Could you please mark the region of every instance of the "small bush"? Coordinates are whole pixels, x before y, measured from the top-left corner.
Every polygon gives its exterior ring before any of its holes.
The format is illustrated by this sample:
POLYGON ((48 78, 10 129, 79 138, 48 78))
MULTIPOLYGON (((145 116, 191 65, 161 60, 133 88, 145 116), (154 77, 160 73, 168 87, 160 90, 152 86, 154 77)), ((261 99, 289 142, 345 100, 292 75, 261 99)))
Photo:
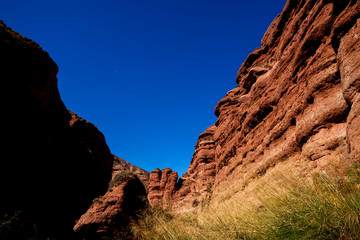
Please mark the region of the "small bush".
POLYGON ((130 171, 126 171, 128 170, 124 171, 123 171, 118 174, 110 181, 109 185, 109 189, 113 188, 113 187, 118 185, 123 182, 127 180, 132 176, 135 176, 135 173, 130 171))

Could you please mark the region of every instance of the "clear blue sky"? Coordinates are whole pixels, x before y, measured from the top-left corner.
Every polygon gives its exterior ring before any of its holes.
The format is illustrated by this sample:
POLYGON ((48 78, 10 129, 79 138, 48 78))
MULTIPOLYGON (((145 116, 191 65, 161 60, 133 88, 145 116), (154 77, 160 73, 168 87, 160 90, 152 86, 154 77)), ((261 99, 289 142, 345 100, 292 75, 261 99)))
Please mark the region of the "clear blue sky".
POLYGON ((32 1, 3 0, 0 9, 0 17, 9 27, 40 44, 50 55, 59 66, 58 83, 61 96, 67 108, 95 124, 104 134, 110 148, 113 153, 146 170, 169 167, 182 174, 186 172, 193 154, 198 135, 216 121, 213 111, 216 104, 228 91, 236 86, 235 77, 241 64, 252 50, 260 46, 261 38, 272 21, 283 9, 287 0, 254 0, 250 1, 230 0, 85 0, 60 1, 56 0, 32 1))

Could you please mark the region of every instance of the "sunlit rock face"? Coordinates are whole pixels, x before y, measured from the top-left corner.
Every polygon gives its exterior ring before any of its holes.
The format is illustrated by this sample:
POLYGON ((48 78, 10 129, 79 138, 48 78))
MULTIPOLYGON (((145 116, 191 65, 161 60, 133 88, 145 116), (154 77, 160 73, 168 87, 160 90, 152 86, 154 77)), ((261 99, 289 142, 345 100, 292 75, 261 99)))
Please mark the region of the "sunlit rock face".
POLYGON ((155 207, 165 208, 170 206, 172 197, 176 189, 176 185, 178 177, 177 172, 172 171, 169 167, 162 170, 158 169, 153 170, 150 174, 149 182, 150 182, 148 189, 148 198, 152 206, 155 207))
MULTIPOLYGON (((214 125, 208 128, 199 138, 193 158, 186 174, 181 177, 170 197, 168 196, 163 207, 171 206, 179 212, 203 206, 218 201, 221 193, 236 185, 236 191, 247 191, 249 184, 265 177, 269 171, 282 164, 293 170, 299 170, 305 175, 315 171, 340 171, 353 162, 360 162, 360 106, 360 63, 359 59, 360 53, 360 1, 352 0, 316 0, 306 1, 288 0, 281 14, 276 17, 266 32, 261 42, 261 48, 254 50, 241 66, 236 77, 237 86, 228 92, 215 108, 215 113, 218 118, 214 125)), ((158 187, 156 195, 162 196, 162 189, 158 187)), ((161 198, 156 198, 156 205, 161 205, 161 198)), ((154 183, 150 177, 150 186, 154 183)), ((153 190, 149 189, 151 195, 153 190)))

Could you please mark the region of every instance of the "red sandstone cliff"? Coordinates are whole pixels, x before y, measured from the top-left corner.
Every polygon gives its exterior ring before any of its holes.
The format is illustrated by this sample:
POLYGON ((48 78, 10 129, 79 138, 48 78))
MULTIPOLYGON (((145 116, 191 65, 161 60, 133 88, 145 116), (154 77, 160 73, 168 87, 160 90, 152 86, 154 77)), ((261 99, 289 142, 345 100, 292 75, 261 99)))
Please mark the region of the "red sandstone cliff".
POLYGON ((196 149, 187 172, 177 183, 174 176, 176 173, 162 175, 160 170, 153 171, 150 176, 149 201, 154 206, 167 207, 171 206, 178 211, 184 211, 211 201, 232 185, 237 184, 237 191, 245 191, 250 183, 266 176, 266 173, 282 164, 295 170, 300 170, 305 175, 313 171, 341 169, 350 163, 360 161, 360 29, 360 0, 308 0, 304 1, 288 0, 281 14, 276 17, 263 37, 260 48, 253 51, 241 66, 236 77, 237 87, 229 91, 217 105, 214 112, 219 119, 201 135, 196 145, 196 149))
POLYGON ((57 86, 57 76, 58 68, 48 54, 37 44, 6 27, 4 23, 0 21, 0 48, 1 104, 3 128, 2 135, 4 139, 2 147, 2 157, 0 169, 1 199, 0 218, 1 222, 0 239, 76 239, 72 229, 74 222, 88 207, 93 199, 106 191, 111 177, 113 158, 102 134, 95 126, 67 110, 60 98, 57 86))

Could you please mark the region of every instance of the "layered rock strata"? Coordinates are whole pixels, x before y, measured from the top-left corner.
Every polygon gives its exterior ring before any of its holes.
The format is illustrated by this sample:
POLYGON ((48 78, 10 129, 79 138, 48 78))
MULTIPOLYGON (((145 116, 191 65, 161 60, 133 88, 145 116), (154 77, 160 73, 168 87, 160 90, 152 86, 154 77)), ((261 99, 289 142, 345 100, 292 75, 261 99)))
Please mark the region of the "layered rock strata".
POLYGON ((170 206, 173 194, 175 193, 177 180, 178 180, 178 176, 177 172, 172 171, 169 167, 162 170, 158 169, 153 170, 150 174, 149 182, 150 182, 148 189, 148 198, 150 202, 153 207, 162 207, 166 208, 170 206))
MULTIPOLYGON (((161 207, 169 207, 169 200, 176 211, 184 211, 214 200, 225 190, 236 184, 236 191, 245 191, 250 183, 262 178, 272 169, 282 163, 293 169, 302 169, 303 172, 340 170, 352 162, 360 162, 359 128, 360 124, 359 96, 360 86, 359 58, 360 54, 359 38, 360 34, 360 0, 312 0, 304 1, 288 0, 281 14, 277 16, 269 27, 261 42, 261 47, 253 51, 241 66, 236 77, 237 87, 229 91, 217 105, 214 112, 219 119, 199 137, 195 153, 187 172, 177 183, 170 183, 177 186, 162 204, 160 198, 151 198, 153 189, 149 188, 149 201, 161 207)), ((166 192, 156 188, 156 195, 160 196, 166 192)), ((150 179, 150 186, 156 182, 159 178, 150 179)))

